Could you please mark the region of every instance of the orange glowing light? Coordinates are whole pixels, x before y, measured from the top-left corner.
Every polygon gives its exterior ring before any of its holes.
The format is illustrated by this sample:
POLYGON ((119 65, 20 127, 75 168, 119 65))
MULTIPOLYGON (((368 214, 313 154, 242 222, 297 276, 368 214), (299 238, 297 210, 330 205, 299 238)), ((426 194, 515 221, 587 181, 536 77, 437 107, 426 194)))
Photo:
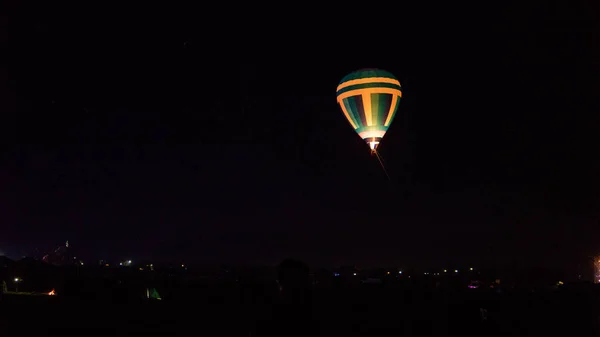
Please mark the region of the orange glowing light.
POLYGON ((55 291, 53 288, 48 294, 49 296, 53 296, 56 295, 55 291))

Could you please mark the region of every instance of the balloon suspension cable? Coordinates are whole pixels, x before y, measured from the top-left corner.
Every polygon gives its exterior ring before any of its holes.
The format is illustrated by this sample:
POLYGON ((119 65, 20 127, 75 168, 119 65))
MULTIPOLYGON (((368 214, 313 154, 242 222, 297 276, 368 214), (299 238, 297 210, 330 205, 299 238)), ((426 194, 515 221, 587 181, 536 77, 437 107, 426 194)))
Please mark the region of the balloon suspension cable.
POLYGON ((376 156, 386 176, 391 183, 391 179, 380 156, 377 150, 375 149, 374 148, 373 152, 376 156))

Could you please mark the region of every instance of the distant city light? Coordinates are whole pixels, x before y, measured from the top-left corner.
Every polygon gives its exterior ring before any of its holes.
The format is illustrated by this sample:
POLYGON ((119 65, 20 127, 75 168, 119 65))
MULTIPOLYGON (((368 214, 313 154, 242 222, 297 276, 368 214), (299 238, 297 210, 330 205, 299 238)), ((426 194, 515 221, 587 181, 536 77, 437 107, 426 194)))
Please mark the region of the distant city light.
POLYGON ((455 273, 458 273, 458 270, 455 270, 455 273))
POLYGON ((358 274, 356 272, 352 274, 355 276, 358 274))
POLYGON ((21 280, 21 279, 17 277, 18 278, 14 278, 14 282, 20 282, 21 280))
POLYGON ((471 267, 470 270, 471 271, 473 271, 475 269, 471 267))
POLYGON ((445 269, 442 271, 447 272, 447 270, 445 269))
POLYGON ((402 274, 404 272, 400 271, 399 270, 399 274, 402 274))

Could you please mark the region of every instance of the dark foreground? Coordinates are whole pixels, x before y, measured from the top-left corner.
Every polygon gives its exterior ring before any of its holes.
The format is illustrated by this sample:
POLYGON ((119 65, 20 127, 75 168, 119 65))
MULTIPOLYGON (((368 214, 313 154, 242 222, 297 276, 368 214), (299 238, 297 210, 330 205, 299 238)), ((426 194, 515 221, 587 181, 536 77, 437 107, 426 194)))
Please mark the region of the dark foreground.
POLYGON ((390 288, 379 286, 364 286, 359 288, 314 290, 312 304, 304 309, 311 318, 297 322, 286 319, 283 324, 277 303, 277 293, 270 288, 224 289, 189 289, 175 300, 147 301, 137 299, 93 298, 83 299, 75 297, 7 295, 1 302, 0 336, 247 336, 260 336, 264 330, 259 327, 272 326, 279 336, 290 335, 300 325, 310 326, 312 336, 572 336, 600 336, 600 309, 597 289, 569 289, 539 292, 515 292, 508 294, 476 290, 445 291, 410 288, 390 288))

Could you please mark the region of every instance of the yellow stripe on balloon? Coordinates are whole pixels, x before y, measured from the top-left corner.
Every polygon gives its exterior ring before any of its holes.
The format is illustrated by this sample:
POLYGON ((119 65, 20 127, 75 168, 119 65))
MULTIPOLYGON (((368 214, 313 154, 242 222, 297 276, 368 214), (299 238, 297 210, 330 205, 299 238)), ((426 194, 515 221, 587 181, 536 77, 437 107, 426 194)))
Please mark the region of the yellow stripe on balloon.
POLYGON ((392 99, 388 113, 384 126, 388 126, 390 125, 397 102, 399 96, 393 95, 392 94, 392 99))
POLYGON ((390 78, 380 77, 373 77, 371 78, 366 78, 351 80, 342 83, 338 85, 337 90, 338 91, 344 88, 349 86, 361 84, 376 83, 388 83, 395 84, 399 86, 400 86, 400 82, 398 80, 390 78))
POLYGON ((367 126, 371 126, 373 125, 372 110, 371 94, 369 93, 363 93, 362 96, 363 107, 365 115, 367 126))
POLYGON ((337 96, 337 101, 340 102, 345 98, 353 96, 368 94, 389 94, 396 95, 402 98, 402 93, 400 90, 392 88, 385 88, 379 87, 381 88, 367 88, 357 89, 345 92, 337 96))

